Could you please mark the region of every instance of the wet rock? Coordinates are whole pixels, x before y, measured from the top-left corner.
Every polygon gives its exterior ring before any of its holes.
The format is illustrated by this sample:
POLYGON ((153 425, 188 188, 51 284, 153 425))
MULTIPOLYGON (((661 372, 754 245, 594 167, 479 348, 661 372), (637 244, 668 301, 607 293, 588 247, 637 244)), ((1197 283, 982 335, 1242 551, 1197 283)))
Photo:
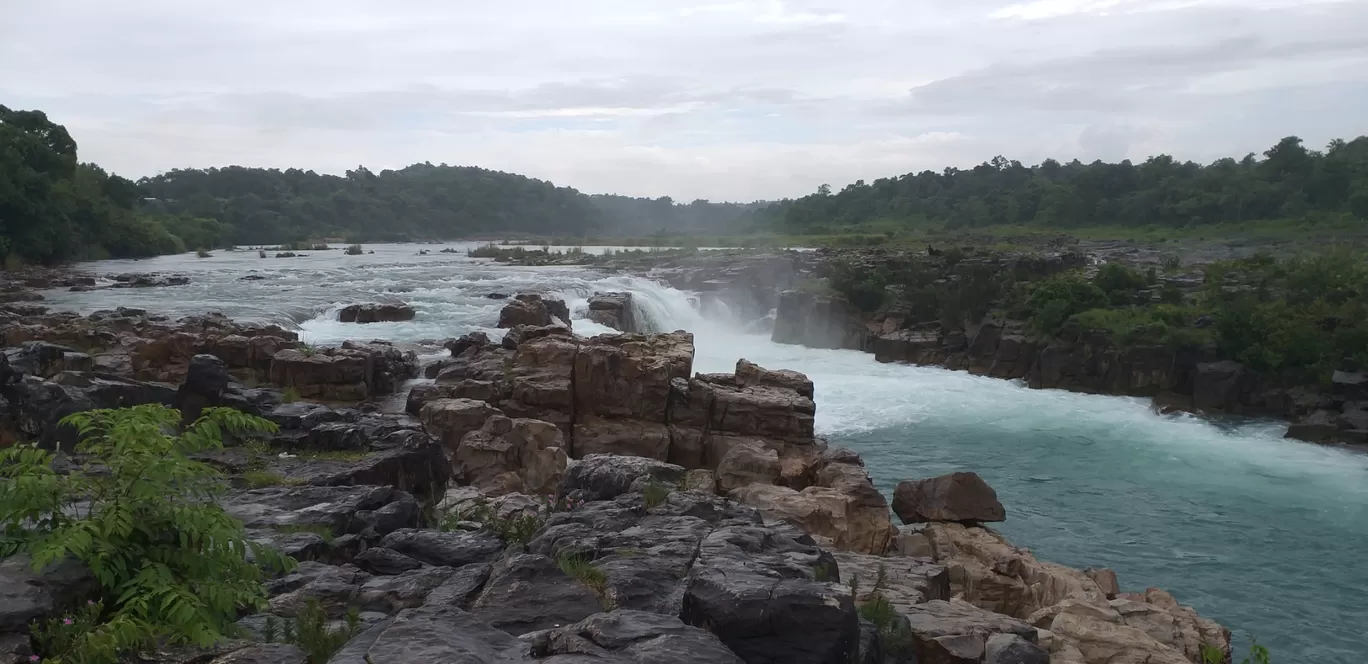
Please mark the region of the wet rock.
POLYGON ((778 453, 758 443, 751 442, 735 445, 723 456, 716 469, 717 490, 724 495, 736 489, 752 484, 775 484, 781 474, 781 470, 778 453))
POLYGON ((587 318, 592 321, 623 332, 632 333, 647 332, 638 325, 633 309, 633 302, 631 293, 625 292, 611 292, 609 293, 597 293, 589 298, 587 318))
POLYGON ((379 537, 403 527, 416 525, 419 510, 413 495, 388 486, 301 486, 297 487, 273 487, 228 493, 222 500, 223 507, 229 514, 243 522, 254 539, 267 542, 283 541, 290 535, 296 533, 312 535, 314 530, 325 529, 333 535, 358 534, 379 537))
POLYGON ((501 328, 511 328, 520 325, 539 327, 550 326, 557 320, 564 322, 568 321, 568 310, 562 300, 544 299, 541 295, 533 293, 520 293, 501 310, 497 326, 501 328))
POLYGON ((958 472, 947 475, 920 480, 900 482, 894 491, 893 510, 904 523, 941 522, 994 522, 1006 520, 1005 510, 997 498, 995 491, 974 472, 958 472))
POLYGON ((448 580, 454 572, 451 567, 425 567, 408 570, 396 575, 386 575, 369 578, 357 589, 356 604, 361 610, 393 614, 405 609, 421 606, 429 594, 448 580))
POLYGON ((97 583, 88 570, 72 559, 49 566, 39 573, 33 570, 30 559, 24 555, 15 555, 0 560, 0 633, 26 631, 31 621, 45 618, 87 596, 98 588, 97 583))
POLYGON ((440 399, 429 402, 422 407, 419 415, 428 434, 440 440, 448 450, 455 451, 460 445, 461 440, 470 432, 479 430, 490 416, 503 413, 485 402, 468 399, 440 399))
POLYGON ((306 653, 297 646, 292 644, 253 644, 216 658, 212 660, 209 664, 308 664, 309 659, 306 653))
POLYGON ((515 636, 574 623, 603 610, 602 601, 593 590, 562 572, 554 560, 546 556, 531 554, 519 554, 496 563, 482 593, 472 606, 471 613, 493 626, 515 636))
POLYGON ((345 323, 399 322, 412 320, 415 316, 415 311, 411 306, 404 304, 353 304, 345 307, 339 311, 338 320, 345 323))
POLYGON ((493 535, 483 532, 442 532, 427 530, 403 529, 388 534, 379 545, 425 564, 457 568, 474 563, 489 562, 504 551, 504 543, 493 535))
POLYGON ((330 660, 330 664, 447 664, 457 662, 512 664, 532 663, 529 644, 491 626, 485 621, 455 607, 441 606, 423 606, 402 611, 391 619, 376 625, 355 637, 330 660))
POLYGON ((678 485, 684 475, 684 468, 647 458, 597 454, 587 456, 569 464, 560 486, 560 495, 573 495, 588 501, 609 500, 628 492, 638 480, 653 479, 664 484, 678 485))
POLYGON ((700 545, 698 557, 689 575, 682 616, 685 623, 706 627, 745 662, 768 664, 835 664, 847 662, 860 640, 859 622, 849 590, 839 584, 810 581, 811 570, 785 561, 780 551, 788 548, 796 553, 807 547, 762 528, 730 526, 714 530, 700 545))
POLYGON ((869 334, 858 309, 842 296, 821 296, 801 291, 786 291, 780 295, 777 315, 771 339, 776 343, 795 344, 815 348, 854 349, 863 350, 868 343, 869 334))
POLYGON ((986 642, 983 664, 1051 664, 1050 653, 1040 646, 1014 634, 1003 634, 999 633, 989 637, 986 642))
POLYGON ((44 378, 50 378, 64 371, 90 371, 93 367, 93 361, 90 356, 67 347, 42 341, 28 341, 15 348, 4 349, 3 354, 11 370, 23 374, 44 378))
POLYGON ((367 549, 356 555, 353 560, 354 564, 370 573, 380 575, 395 575, 422 567, 422 563, 408 556, 383 546, 375 546, 367 549))
POLYGON ((587 661, 628 664, 742 664, 742 660, 708 632, 685 624, 676 617, 634 610, 616 610, 610 613, 597 613, 573 625, 530 636, 533 656, 542 658, 557 655, 577 655, 595 658, 587 661))

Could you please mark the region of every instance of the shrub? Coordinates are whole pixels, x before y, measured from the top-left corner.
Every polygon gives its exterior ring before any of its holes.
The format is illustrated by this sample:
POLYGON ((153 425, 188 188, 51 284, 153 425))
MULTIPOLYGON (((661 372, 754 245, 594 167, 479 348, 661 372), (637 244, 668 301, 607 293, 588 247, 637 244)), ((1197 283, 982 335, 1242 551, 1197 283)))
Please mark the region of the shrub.
POLYGON ((282 392, 281 397, 282 403, 288 404, 298 402, 301 397, 297 389, 292 386, 286 386, 282 392))
POLYGON ((326 664, 338 650, 361 631, 359 613, 358 609, 351 607, 344 616, 345 622, 341 628, 332 630, 327 613, 317 600, 309 600, 292 622, 292 641, 307 653, 309 664, 326 664))
POLYGON ((1055 334, 1070 317, 1087 310, 1106 307, 1108 303, 1107 295, 1095 284, 1074 273, 1064 273, 1036 282, 1030 286, 1026 302, 1032 325, 1038 333, 1055 334))
POLYGON ((601 596, 605 593, 607 585, 606 576, 602 570, 592 564, 590 560, 578 555, 561 553, 557 558, 558 567, 568 576, 575 579, 601 596))
POLYGON ((845 261, 838 261, 829 266, 828 282, 832 289, 846 297, 850 302, 864 311, 874 311, 884 304, 887 296, 888 276, 882 269, 868 266, 858 266, 845 261))
POLYGON ((1094 278, 1093 283, 1105 294, 1112 305, 1121 306, 1135 303, 1138 292, 1148 286, 1151 281, 1146 274, 1122 264, 1118 263, 1106 263, 1100 267, 1098 273, 1094 278))
POLYGON ((65 662, 113 663, 124 653, 135 653, 157 643, 211 645, 235 627, 239 609, 264 605, 263 568, 285 569, 293 562, 247 538, 243 525, 224 511, 216 500, 225 488, 222 475, 209 465, 190 459, 188 455, 221 448, 224 432, 243 437, 276 429, 272 423, 225 408, 206 408, 202 417, 177 434, 182 413, 156 404, 117 410, 98 410, 70 415, 61 421, 77 430, 82 438, 75 448, 84 465, 61 475, 52 468, 53 454, 31 445, 14 446, 0 453, 0 557, 25 551, 37 570, 70 557, 84 564, 98 581, 98 613, 80 633, 62 637, 64 651, 43 653, 65 662))
POLYGON ((867 601, 860 605, 858 611, 861 617, 873 624, 877 628, 887 654, 899 657, 911 652, 913 639, 910 627, 906 620, 887 599, 880 595, 876 594, 867 601))
POLYGON ((347 255, 362 255, 363 251, 362 246, 358 244, 352 244, 346 248, 345 253, 347 255))
POLYGON ((656 507, 662 504, 667 500, 671 490, 666 486, 651 478, 644 490, 644 498, 646 507, 649 509, 656 507))
POLYGON ((527 545, 544 524, 546 519, 540 514, 515 513, 506 516, 498 514, 497 510, 489 503, 482 500, 464 510, 452 510, 442 515, 438 523, 438 529, 446 531, 456 531, 461 520, 480 523, 485 529, 506 542, 527 545))

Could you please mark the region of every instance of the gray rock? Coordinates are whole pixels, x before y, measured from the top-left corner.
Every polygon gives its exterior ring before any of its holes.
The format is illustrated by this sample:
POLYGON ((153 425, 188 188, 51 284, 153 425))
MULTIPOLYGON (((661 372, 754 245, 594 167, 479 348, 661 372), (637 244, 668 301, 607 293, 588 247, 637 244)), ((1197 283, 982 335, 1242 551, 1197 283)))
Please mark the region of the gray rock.
POLYGON ((381 541, 380 545, 427 564, 436 566, 459 567, 474 563, 491 561, 503 552, 505 545, 498 537, 485 532, 442 532, 427 530, 402 529, 389 534, 381 541))
POLYGON ((330 664, 532 664, 529 644, 489 625, 459 608, 444 606, 425 606, 402 611, 392 619, 376 625, 355 637, 330 660, 330 664))
POLYGON ((559 490, 562 495, 575 496, 588 501, 610 500, 631 490, 634 482, 641 478, 651 477, 662 483, 678 485, 682 480, 685 470, 680 466, 642 457, 596 454, 591 454, 568 465, 559 490))
POLYGON ((442 606, 452 606, 466 610, 477 597, 490 575, 491 565, 484 563, 474 563, 458 569, 439 586, 429 593, 425 601, 425 605, 442 606))
POLYGON ((515 635, 572 624, 603 610, 602 600, 593 590, 562 572, 555 561, 546 556, 520 553, 495 564, 483 591, 472 606, 471 613, 497 628, 515 635))
POLYGON ((1017 635, 1001 634, 995 634, 987 639, 983 664, 1049 664, 1050 656, 1048 652, 1037 644, 1029 642, 1017 635))
POLYGON ((0 633, 12 631, 26 631, 29 622, 47 617, 62 607, 71 604, 93 592, 97 587, 94 579, 84 567, 75 561, 69 560, 50 566, 39 572, 34 571, 28 556, 16 555, 0 560, 0 633))
POLYGON ((983 660, 988 639, 996 635, 1015 636, 1033 645, 1037 637, 1037 629, 1026 623, 1004 615, 990 612, 959 601, 932 600, 923 604, 899 607, 899 611, 906 620, 912 636, 912 646, 918 661, 975 664, 983 660))
POLYGON ((362 584, 357 593, 357 603, 362 610, 377 611, 392 614, 406 608, 413 608, 422 605, 429 594, 449 579, 455 571, 448 567, 427 567, 408 571, 401 574, 373 577, 362 584))
POLYGON ((370 573, 380 575, 396 575, 422 567, 422 563, 406 555, 382 546, 368 548, 355 556, 352 562, 362 569, 370 573))
POLYGON ((548 632, 542 632, 526 637, 532 644, 532 654, 537 657, 574 654, 588 655, 596 658, 588 661, 618 661, 635 664, 742 664, 742 660, 709 632, 685 624, 676 617, 647 612, 620 609, 609 613, 599 613, 570 626, 548 632), (617 659, 608 660, 604 655, 616 655, 617 659))
POLYGON ((958 472, 926 479, 900 482, 895 489, 892 509, 904 523, 941 522, 994 522, 1006 520, 1005 509, 998 500, 995 491, 974 472, 958 472))
POLYGON ((293 644, 254 644, 214 659, 210 664, 308 664, 308 658, 305 652, 293 644))

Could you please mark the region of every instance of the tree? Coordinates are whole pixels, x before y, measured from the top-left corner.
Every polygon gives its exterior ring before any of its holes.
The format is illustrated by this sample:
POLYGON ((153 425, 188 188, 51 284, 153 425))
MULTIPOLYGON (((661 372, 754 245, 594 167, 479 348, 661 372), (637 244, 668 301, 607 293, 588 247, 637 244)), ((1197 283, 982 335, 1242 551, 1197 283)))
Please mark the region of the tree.
POLYGON ((80 466, 64 474, 53 469, 54 454, 31 445, 19 445, 0 452, 0 558, 25 552, 38 569, 71 557, 88 567, 98 582, 100 614, 92 617, 89 628, 45 645, 47 660, 111 664, 161 641, 208 646, 219 640, 231 629, 240 609, 264 604, 263 567, 282 570, 292 562, 248 539, 242 523, 228 515, 216 501, 225 487, 217 470, 188 456, 221 447, 224 433, 240 436, 275 430, 272 423, 224 408, 207 409, 201 418, 178 433, 180 412, 157 404, 118 410, 99 410, 70 415, 62 421, 78 430, 82 440, 75 449, 80 466))

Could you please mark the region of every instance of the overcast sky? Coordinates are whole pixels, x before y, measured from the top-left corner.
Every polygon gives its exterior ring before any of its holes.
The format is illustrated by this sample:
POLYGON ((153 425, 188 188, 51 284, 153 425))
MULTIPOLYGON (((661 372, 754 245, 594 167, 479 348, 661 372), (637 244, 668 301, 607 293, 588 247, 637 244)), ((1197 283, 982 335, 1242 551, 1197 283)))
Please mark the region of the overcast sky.
POLYGON ((424 161, 488 167, 531 175, 590 192, 730 201, 808 194, 823 182, 835 185, 948 165, 971 166, 999 154, 1034 164, 1045 157, 1118 160, 1165 152, 1200 161, 1261 150, 1292 133, 1314 146, 1368 132, 1368 0, 519 0, 0 0, 0 105, 44 110, 74 133, 83 158, 132 178, 176 168, 243 164, 339 172, 363 164, 375 170, 424 161))

